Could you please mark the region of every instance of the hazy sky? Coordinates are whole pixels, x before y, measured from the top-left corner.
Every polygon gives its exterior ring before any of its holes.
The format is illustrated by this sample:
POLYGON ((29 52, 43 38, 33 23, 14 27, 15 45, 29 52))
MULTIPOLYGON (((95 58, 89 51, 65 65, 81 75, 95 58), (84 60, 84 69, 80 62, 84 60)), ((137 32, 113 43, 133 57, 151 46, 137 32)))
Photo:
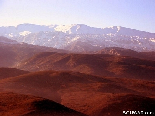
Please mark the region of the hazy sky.
POLYGON ((24 23, 28 23, 45 25, 56 24, 84 24, 95 27, 100 27, 102 28, 112 26, 121 26, 144 31, 153 32, 155 33, 155 0, 0 0, 0 26, 10 26, 19 24, 24 23))

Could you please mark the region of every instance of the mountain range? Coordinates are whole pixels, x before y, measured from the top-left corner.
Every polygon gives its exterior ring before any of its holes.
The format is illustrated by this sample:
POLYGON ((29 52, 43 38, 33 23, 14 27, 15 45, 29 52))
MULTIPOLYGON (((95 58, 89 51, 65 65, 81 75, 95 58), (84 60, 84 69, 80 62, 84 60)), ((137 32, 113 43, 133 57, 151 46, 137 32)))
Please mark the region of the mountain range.
POLYGON ((155 33, 151 33, 137 30, 123 27, 119 26, 115 26, 104 28, 97 28, 88 26, 83 24, 63 25, 52 25, 48 26, 29 24, 21 24, 17 26, 0 27, 0 35, 3 36, 7 37, 10 39, 15 40, 19 42, 24 42, 30 44, 56 48, 61 49, 77 52, 96 51, 102 49, 106 47, 119 47, 127 49, 129 49, 140 52, 153 51, 155 50, 155 33), (89 49, 92 48, 94 49, 89 49))
POLYGON ((59 49, 49 47, 32 45, 24 43, 19 43, 14 40, 10 40, 4 37, 0 37, 0 40, 4 40, 0 43, 0 67, 6 67, 22 69, 23 70, 32 72, 36 71, 53 70, 57 70, 61 71, 62 70, 79 72, 89 74, 101 76, 107 76, 120 77, 141 79, 150 80, 154 80, 155 70, 155 52, 137 52, 132 50, 120 48, 112 47, 114 48, 106 48, 93 53, 87 53, 89 54, 81 53, 83 54, 75 53, 71 53, 67 51, 59 49))
POLYGON ((151 116, 155 114, 154 110, 155 104, 155 65, 154 34, 149 33, 122 27, 111 27, 102 29, 90 27, 85 25, 78 25, 62 26, 56 25, 46 26, 42 26, 30 24, 23 24, 16 27, 0 27, 0 32, 2 36, 0 36, 0 115, 9 116, 36 116, 40 115, 45 116, 117 116, 123 116, 123 111, 148 111, 152 112, 151 116))

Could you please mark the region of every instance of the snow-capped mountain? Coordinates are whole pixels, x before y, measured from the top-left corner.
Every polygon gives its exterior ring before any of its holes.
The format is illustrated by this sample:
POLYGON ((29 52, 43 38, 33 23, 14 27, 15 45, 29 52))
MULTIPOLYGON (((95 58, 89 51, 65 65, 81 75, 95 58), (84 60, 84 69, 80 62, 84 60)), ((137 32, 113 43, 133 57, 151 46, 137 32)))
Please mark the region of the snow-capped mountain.
MULTIPOLYGON (((137 51, 155 51, 155 33, 151 33, 123 27, 118 26, 114 26, 105 28, 100 28, 90 27, 86 25, 81 24, 67 25, 52 25, 48 26, 29 24, 21 24, 16 27, 12 26, 6 27, 0 27, 0 36, 4 36, 17 41, 19 42, 23 42, 35 45, 45 46, 64 49, 75 51, 83 51, 87 50, 88 52, 88 48, 96 48, 93 50, 98 50, 107 47, 118 47, 130 49, 137 51)), ((92 51, 92 49, 89 50, 92 51)))

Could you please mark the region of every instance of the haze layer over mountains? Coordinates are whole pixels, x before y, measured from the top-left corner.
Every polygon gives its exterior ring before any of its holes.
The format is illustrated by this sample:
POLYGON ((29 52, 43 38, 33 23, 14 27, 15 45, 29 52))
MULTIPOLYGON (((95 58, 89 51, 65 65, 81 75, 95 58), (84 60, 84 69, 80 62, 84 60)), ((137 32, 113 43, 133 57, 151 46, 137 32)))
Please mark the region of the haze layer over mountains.
POLYGON ((45 116, 117 116, 123 116, 123 111, 145 111, 152 112, 152 116, 154 115, 155 99, 155 34, 117 26, 105 28, 96 28, 87 26, 82 24, 65 26, 66 25, 59 25, 43 26, 31 24, 22 24, 15 27, 12 26, 8 27, 0 27, 0 105, 0 115, 9 116, 36 116, 40 115, 45 116))

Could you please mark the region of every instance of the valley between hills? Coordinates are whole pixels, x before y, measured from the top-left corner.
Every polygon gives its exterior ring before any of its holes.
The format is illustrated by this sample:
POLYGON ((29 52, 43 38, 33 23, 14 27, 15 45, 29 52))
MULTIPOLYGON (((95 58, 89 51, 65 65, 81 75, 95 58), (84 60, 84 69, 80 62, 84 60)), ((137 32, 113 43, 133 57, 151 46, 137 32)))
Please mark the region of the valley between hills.
POLYGON ((155 52, 151 51, 147 52, 139 52, 128 49, 116 47, 110 47, 94 51, 81 52, 69 51, 65 49, 59 49, 45 46, 31 45, 26 43, 22 43, 0 36, 0 43, 0 115, 5 116, 55 116, 122 116, 124 111, 147 111, 154 112, 155 102, 155 52))

